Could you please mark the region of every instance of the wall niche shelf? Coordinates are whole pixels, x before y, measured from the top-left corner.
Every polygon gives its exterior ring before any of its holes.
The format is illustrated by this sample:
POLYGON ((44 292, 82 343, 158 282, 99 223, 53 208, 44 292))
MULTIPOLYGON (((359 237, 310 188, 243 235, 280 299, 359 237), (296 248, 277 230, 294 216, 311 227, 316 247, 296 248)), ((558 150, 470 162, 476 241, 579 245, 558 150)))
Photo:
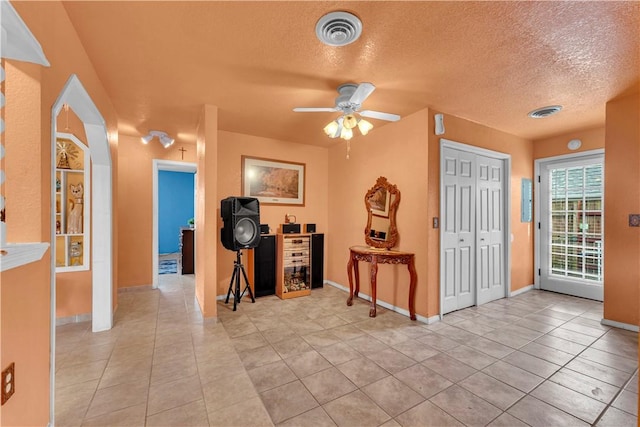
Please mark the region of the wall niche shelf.
POLYGON ((57 132, 56 137, 55 202, 55 258, 56 272, 80 271, 89 269, 90 225, 90 152, 88 147, 73 134, 57 132))

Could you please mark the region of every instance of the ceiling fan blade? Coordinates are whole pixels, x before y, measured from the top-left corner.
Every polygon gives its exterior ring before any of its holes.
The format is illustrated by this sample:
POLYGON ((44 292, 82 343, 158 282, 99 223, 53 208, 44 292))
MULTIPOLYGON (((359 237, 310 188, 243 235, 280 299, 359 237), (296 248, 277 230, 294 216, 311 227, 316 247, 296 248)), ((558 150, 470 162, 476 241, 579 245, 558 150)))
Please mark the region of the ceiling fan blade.
POLYGON ((364 110, 359 112, 360 116, 366 117, 394 122, 400 120, 401 116, 394 114, 381 112, 370 110, 364 110))
POLYGON ((339 109, 334 107, 297 107, 292 110, 295 112, 332 112, 339 111, 339 109))
POLYGON ((375 90, 375 86, 371 83, 365 82, 358 85, 358 86, 353 94, 350 99, 349 102, 356 104, 362 104, 367 97, 375 90))

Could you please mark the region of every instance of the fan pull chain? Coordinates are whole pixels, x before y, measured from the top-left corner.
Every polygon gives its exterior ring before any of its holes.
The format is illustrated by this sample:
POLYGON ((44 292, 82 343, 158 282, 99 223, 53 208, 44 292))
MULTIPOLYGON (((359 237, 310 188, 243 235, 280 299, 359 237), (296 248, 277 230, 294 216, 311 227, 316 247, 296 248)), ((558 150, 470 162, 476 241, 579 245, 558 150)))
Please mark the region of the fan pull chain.
POLYGON ((350 140, 347 140, 347 150, 346 159, 349 160, 350 158, 350 140))

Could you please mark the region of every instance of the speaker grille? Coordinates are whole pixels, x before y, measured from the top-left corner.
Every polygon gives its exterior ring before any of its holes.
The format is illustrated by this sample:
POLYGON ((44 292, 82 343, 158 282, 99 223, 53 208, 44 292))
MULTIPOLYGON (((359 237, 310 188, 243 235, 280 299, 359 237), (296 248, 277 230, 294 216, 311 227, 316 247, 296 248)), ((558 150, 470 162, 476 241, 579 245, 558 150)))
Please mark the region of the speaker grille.
POLYGON ((237 222, 234 233, 236 241, 242 246, 249 245, 254 241, 258 233, 258 230, 254 221, 248 218, 242 218, 237 222))

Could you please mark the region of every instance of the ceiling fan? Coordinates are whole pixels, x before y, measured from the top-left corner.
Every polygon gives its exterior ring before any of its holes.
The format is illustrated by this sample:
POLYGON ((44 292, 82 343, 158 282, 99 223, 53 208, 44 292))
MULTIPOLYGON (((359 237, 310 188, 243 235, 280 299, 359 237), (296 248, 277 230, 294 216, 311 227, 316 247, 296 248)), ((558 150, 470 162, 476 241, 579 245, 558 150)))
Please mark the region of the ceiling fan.
POLYGON ((363 135, 373 128, 373 125, 367 121, 356 116, 355 114, 364 117, 389 121, 396 121, 400 120, 400 115, 370 110, 360 110, 362 104, 371 93, 375 90, 375 86, 371 83, 364 82, 358 85, 351 83, 347 83, 339 86, 337 90, 340 95, 336 98, 335 107, 298 107, 293 109, 294 112, 342 112, 342 116, 328 124, 324 129, 325 133, 332 138, 342 137, 344 139, 349 140, 353 136, 352 129, 357 126, 363 135))

